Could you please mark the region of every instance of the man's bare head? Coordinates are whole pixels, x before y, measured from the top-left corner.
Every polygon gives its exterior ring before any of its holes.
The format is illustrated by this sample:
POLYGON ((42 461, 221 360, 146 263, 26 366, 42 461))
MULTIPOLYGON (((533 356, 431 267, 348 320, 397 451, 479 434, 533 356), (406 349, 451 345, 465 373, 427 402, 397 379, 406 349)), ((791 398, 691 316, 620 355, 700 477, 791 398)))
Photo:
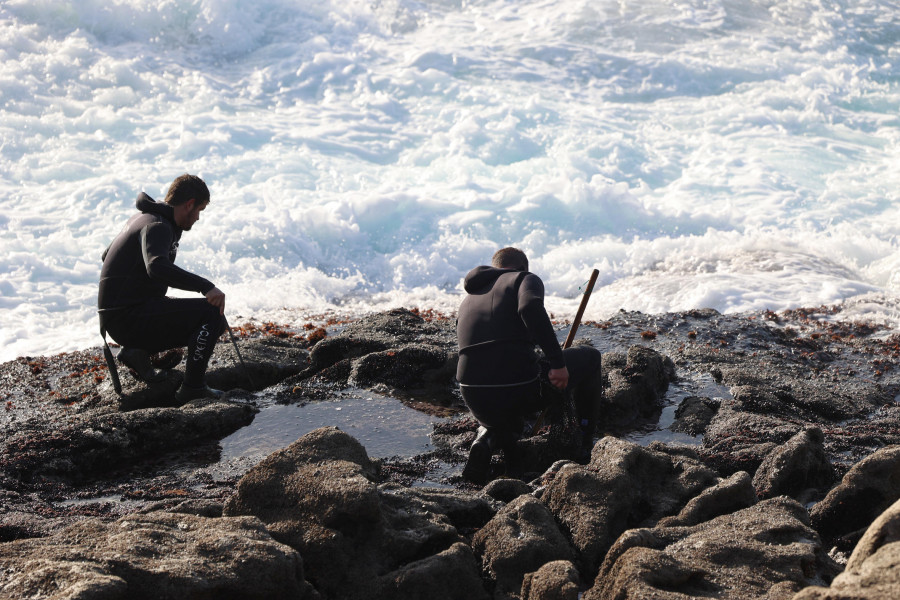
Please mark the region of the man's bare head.
POLYGON ((516 248, 511 247, 507 247, 499 250, 493 255, 491 265, 496 268, 513 269, 521 271, 528 271, 528 259, 524 252, 516 248))

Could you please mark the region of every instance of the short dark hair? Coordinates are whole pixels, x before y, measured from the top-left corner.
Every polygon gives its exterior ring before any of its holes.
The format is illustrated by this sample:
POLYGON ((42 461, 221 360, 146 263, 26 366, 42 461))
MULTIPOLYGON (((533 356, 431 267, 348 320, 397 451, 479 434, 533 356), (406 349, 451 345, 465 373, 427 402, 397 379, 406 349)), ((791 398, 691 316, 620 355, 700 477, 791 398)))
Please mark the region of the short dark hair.
POLYGON ((201 178, 195 175, 183 174, 176 178, 169 188, 165 199, 165 203, 172 206, 178 206, 183 204, 192 199, 196 199, 202 204, 208 203, 210 199, 210 194, 207 186, 201 178))
POLYGON ((507 247, 499 250, 493 255, 491 263, 493 267, 500 268, 516 269, 522 271, 528 271, 528 259, 524 252, 514 247, 507 247))

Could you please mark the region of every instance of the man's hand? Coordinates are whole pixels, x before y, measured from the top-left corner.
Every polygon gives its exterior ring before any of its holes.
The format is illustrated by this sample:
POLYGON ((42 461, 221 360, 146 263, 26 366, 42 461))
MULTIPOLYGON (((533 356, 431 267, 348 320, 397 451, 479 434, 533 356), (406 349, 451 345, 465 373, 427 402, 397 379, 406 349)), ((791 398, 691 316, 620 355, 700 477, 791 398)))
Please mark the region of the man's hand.
POLYGON ((219 308, 220 314, 224 315, 225 305, 225 294, 220 290, 215 287, 213 289, 206 293, 205 297, 209 303, 219 308))
POLYGON ((552 385, 553 385, 559 389, 563 390, 568 386, 569 374, 566 366, 558 369, 549 369, 548 377, 552 385))

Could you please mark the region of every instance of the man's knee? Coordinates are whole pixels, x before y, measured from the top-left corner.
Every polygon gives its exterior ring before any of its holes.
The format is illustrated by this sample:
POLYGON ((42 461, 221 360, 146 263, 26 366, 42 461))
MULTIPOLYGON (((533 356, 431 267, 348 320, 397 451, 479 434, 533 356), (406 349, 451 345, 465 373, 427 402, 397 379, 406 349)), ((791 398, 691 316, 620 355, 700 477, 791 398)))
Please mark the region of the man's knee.
POLYGON ((592 373, 600 370, 602 363, 602 355, 600 351, 591 346, 582 346, 586 364, 586 370, 592 373))
POLYGON ((213 340, 217 340, 220 335, 226 330, 226 321, 224 315, 222 315, 219 308, 207 303, 204 309, 203 318, 202 320, 213 337, 213 340))

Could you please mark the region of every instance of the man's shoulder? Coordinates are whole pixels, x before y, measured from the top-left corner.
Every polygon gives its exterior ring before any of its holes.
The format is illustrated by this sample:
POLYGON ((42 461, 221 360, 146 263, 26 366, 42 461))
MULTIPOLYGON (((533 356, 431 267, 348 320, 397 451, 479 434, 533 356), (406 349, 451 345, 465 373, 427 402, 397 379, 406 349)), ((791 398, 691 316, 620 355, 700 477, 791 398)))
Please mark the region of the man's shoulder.
POLYGON ((533 286, 538 286, 543 287, 543 280, 537 275, 533 273, 529 272, 524 272, 521 281, 522 285, 533 286))

